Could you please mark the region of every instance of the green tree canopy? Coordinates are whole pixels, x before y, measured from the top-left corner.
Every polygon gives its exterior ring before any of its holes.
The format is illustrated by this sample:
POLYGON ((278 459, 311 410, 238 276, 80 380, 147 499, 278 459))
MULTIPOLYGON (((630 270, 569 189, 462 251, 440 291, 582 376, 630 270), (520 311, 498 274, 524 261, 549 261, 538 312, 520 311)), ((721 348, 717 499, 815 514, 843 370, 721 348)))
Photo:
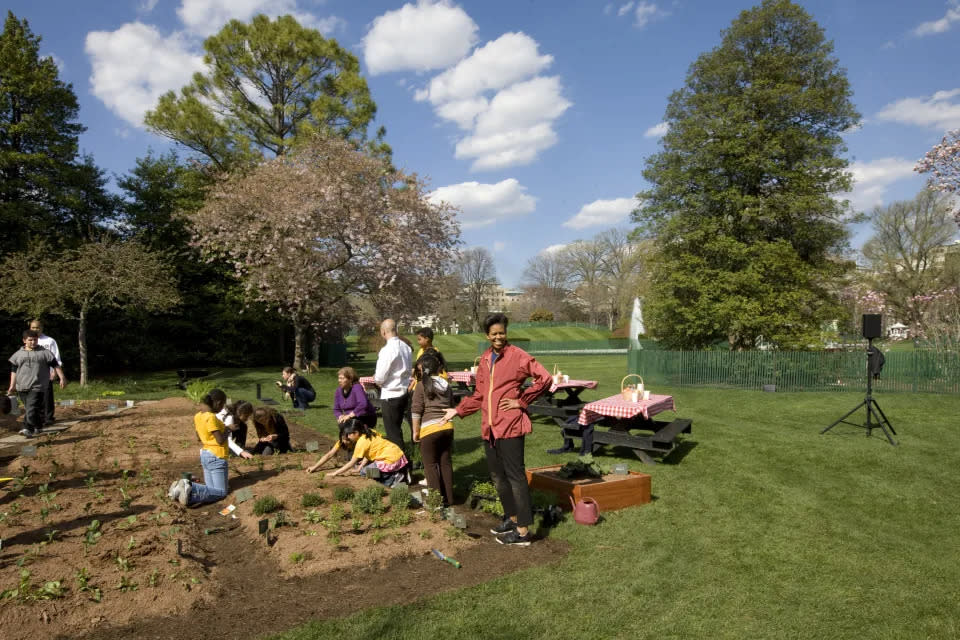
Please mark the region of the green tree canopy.
POLYGON ((0 223, 5 231, 0 242, 0 251, 7 252, 21 247, 27 237, 41 237, 53 235, 64 205, 62 186, 82 178, 83 164, 74 166, 78 145, 78 136, 85 128, 77 122, 78 104, 72 86, 59 80, 57 67, 50 57, 39 57, 40 37, 32 33, 26 20, 18 20, 12 12, 8 12, 0 39, 0 223))
POLYGON ((743 12, 724 33, 721 44, 693 62, 684 87, 671 95, 665 117, 670 129, 661 141, 662 150, 648 158, 644 175, 653 187, 637 195, 644 204, 633 214, 641 233, 655 237, 659 249, 648 306, 652 331, 674 346, 700 347, 725 338, 736 348, 751 347, 760 335, 786 346, 807 345, 834 311, 830 287, 847 265, 837 257, 848 242, 843 220, 850 207, 831 196, 852 186, 841 133, 859 122, 848 81, 821 29, 802 8, 788 0, 766 0, 759 6, 743 12))
MULTIPOLYGON (((248 24, 234 20, 204 42, 208 72, 195 74, 191 83, 182 89, 179 95, 169 92, 161 97, 157 107, 145 115, 145 123, 150 129, 187 147, 223 170, 250 158, 283 155, 299 138, 315 133, 338 134, 360 145, 368 142, 368 127, 377 112, 365 80, 360 74, 358 59, 332 39, 325 39, 318 31, 303 27, 292 16, 281 16, 274 20, 259 14, 248 24)), ((384 153, 389 153, 389 148, 378 140, 384 135, 381 128, 371 146, 384 153)))

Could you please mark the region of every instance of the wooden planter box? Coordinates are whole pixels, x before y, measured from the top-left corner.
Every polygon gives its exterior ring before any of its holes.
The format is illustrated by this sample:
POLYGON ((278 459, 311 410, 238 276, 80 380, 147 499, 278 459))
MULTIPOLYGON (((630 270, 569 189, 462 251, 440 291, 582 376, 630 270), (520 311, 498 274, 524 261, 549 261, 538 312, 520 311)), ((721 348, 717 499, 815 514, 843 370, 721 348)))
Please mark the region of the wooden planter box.
POLYGON ((530 488, 557 495, 561 508, 571 510, 570 498, 576 501, 589 496, 598 503, 601 512, 616 510, 630 506, 649 503, 651 499, 651 475, 632 471, 627 475, 607 475, 600 478, 578 478, 566 479, 559 477, 556 473, 563 465, 554 465, 543 467, 527 469, 526 474, 530 488))

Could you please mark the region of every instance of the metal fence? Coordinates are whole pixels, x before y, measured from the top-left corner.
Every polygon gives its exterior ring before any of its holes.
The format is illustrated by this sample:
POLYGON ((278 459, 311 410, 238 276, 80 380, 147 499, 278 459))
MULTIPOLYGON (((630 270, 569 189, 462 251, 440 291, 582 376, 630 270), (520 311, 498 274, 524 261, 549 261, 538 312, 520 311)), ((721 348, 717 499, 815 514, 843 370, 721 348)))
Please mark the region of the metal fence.
MULTIPOLYGON (((762 389, 767 385, 774 385, 777 391, 865 391, 867 371, 866 351, 819 352, 749 351, 674 351, 631 348, 628 355, 628 372, 640 374, 646 383, 686 386, 762 389)), ((873 382, 876 391, 960 394, 960 352, 916 350, 885 352, 885 363, 879 380, 873 382)))

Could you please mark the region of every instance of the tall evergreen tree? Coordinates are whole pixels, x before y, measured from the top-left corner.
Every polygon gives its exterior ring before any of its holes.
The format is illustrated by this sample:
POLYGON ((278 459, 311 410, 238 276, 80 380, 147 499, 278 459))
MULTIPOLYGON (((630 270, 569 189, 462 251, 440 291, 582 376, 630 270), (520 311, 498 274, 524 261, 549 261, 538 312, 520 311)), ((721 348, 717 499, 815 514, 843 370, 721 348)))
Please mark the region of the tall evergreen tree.
POLYGON ((22 247, 27 237, 52 236, 56 229, 64 203, 61 187, 66 174, 76 177, 77 167, 73 164, 77 154, 78 136, 85 128, 77 122, 78 102, 71 86, 59 80, 57 68, 52 58, 39 56, 40 37, 33 34, 26 20, 20 20, 8 11, 0 41, 0 225, 5 230, 0 239, 0 252, 6 253, 22 247))
POLYGON ((647 307, 653 331, 668 343, 680 347, 700 347, 725 338, 733 348, 750 348, 761 335, 784 346, 804 346, 816 337, 821 322, 834 314, 829 287, 847 266, 837 257, 848 242, 843 220, 850 207, 831 196, 852 186, 841 133, 858 123, 860 117, 852 103, 849 83, 819 25, 799 6, 788 0, 766 0, 759 6, 743 12, 724 33, 721 44, 693 62, 684 87, 671 95, 666 113, 669 130, 661 142, 663 150, 648 158, 644 176, 653 186, 637 195, 644 203, 633 215, 642 232, 656 237, 659 254, 647 307))

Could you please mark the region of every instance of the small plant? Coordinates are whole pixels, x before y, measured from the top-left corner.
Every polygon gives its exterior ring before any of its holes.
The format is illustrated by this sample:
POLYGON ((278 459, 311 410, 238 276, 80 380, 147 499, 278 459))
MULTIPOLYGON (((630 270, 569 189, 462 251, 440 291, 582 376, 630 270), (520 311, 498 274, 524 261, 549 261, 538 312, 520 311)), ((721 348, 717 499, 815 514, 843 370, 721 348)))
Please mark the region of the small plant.
POLYGON ((77 591, 87 593, 93 601, 98 602, 102 601, 102 592, 100 588, 93 587, 89 584, 91 576, 89 574, 86 568, 81 568, 75 572, 75 579, 77 583, 77 591))
POLYGON ((434 536, 433 535, 431 530, 427 529, 420 532, 420 535, 419 533, 421 539, 426 540, 430 539, 434 536))
POLYGON ((290 524, 287 519, 286 512, 281 510, 276 512, 275 516, 269 519, 268 525, 270 529, 274 529, 290 524))
POLYGON ((137 542, 133 536, 130 536, 128 543, 127 542, 126 548, 128 551, 133 549, 137 546, 137 542))
POLYGON ((396 507, 406 509, 409 505, 411 499, 409 489, 406 485, 400 485, 392 488, 389 495, 389 503, 391 508, 396 507))
POLYGON ((382 529, 384 526, 383 519, 381 515, 376 515, 371 522, 370 527, 372 529, 382 529))
POLYGON ((371 544, 375 545, 380 543, 386 536, 386 532, 377 530, 373 533, 371 537, 371 544))
POLYGON ((330 509, 327 520, 328 524, 337 526, 338 528, 340 523, 346 515, 343 506, 339 504, 333 504, 330 509))
POLYGON ((322 514, 316 509, 310 509, 305 512, 304 516, 304 520, 311 524, 320 524, 323 520, 322 514))
POLYGON ((214 382, 206 380, 198 379, 186 385, 186 394, 194 403, 200 403, 205 395, 215 388, 216 386, 214 382))
POLYGON ((61 581, 58 580, 45 582, 42 586, 34 587, 31 582, 31 571, 21 568, 17 587, 0 592, 0 600, 13 599, 25 602, 37 600, 46 600, 60 598, 64 596, 64 589, 61 581))
POLYGON ((409 510, 397 510, 392 512, 390 519, 390 526, 398 528, 409 525, 411 521, 411 515, 409 510))
POLYGON ((129 515, 124 521, 117 525, 117 528, 126 529, 134 525, 137 521, 137 517, 134 513, 134 515, 129 515))
POLYGON ((259 456, 257 456, 254 461, 254 462, 257 467, 258 471, 262 472, 264 469, 264 465, 265 463, 263 457, 259 456))
POLYGON ((46 535, 46 539, 45 544, 52 544, 57 534, 61 532, 58 531, 60 530, 52 529, 47 531, 46 535))
POLYGON ((159 583, 160 574, 158 569, 153 569, 149 577, 149 587, 158 587, 159 583))
POLYGON ((358 532, 362 530, 363 522, 359 517, 353 517, 351 523, 353 531, 358 532))
POLYGON ((320 494, 312 493, 305 493, 301 499, 301 506, 305 508, 321 506, 325 503, 325 499, 320 494))
POLYGON ((431 521, 436 522, 440 521, 442 518, 443 499, 440 492, 431 490, 425 494, 425 505, 430 517, 431 521))
POLYGON ((124 488, 120 486, 119 490, 121 494, 122 498, 120 502, 121 509, 129 509, 133 500, 137 497, 129 494, 128 494, 124 488))
POLYGON ((330 541, 331 545, 335 547, 339 547, 341 543, 341 537, 339 532, 333 531, 328 532, 328 540, 330 541))
POLYGON ((265 496, 258 499, 254 502, 253 511, 255 515, 259 516, 276 511, 282 507, 282 502, 273 496, 265 496))
POLYGON ((124 575, 120 577, 120 579, 115 589, 125 592, 136 591, 138 588, 138 584, 130 580, 127 576, 124 575))
POLYGON ((387 509, 382 500, 383 493, 381 485, 373 485, 364 488, 360 491, 355 493, 351 502, 352 510, 356 513, 362 513, 374 515, 382 513, 387 509))
POLYGON ((355 492, 353 488, 344 486, 342 487, 335 487, 333 496, 335 500, 339 502, 347 502, 351 500, 354 496, 355 492))
POLYGON ((116 558, 116 562, 120 571, 125 572, 129 572, 132 568, 128 560, 124 558, 117 554, 116 558))
POLYGON ((448 526, 445 531, 445 535, 448 540, 452 541, 460 539, 466 537, 466 533, 460 529, 454 526, 448 526))
POLYGON ((84 539, 83 541, 85 554, 90 547, 97 543, 102 535, 100 528, 100 521, 95 519, 89 523, 85 531, 84 539))
POLYGON ((291 563, 297 565, 295 564, 300 564, 306 560, 306 554, 303 552, 292 552, 289 557, 291 563))

